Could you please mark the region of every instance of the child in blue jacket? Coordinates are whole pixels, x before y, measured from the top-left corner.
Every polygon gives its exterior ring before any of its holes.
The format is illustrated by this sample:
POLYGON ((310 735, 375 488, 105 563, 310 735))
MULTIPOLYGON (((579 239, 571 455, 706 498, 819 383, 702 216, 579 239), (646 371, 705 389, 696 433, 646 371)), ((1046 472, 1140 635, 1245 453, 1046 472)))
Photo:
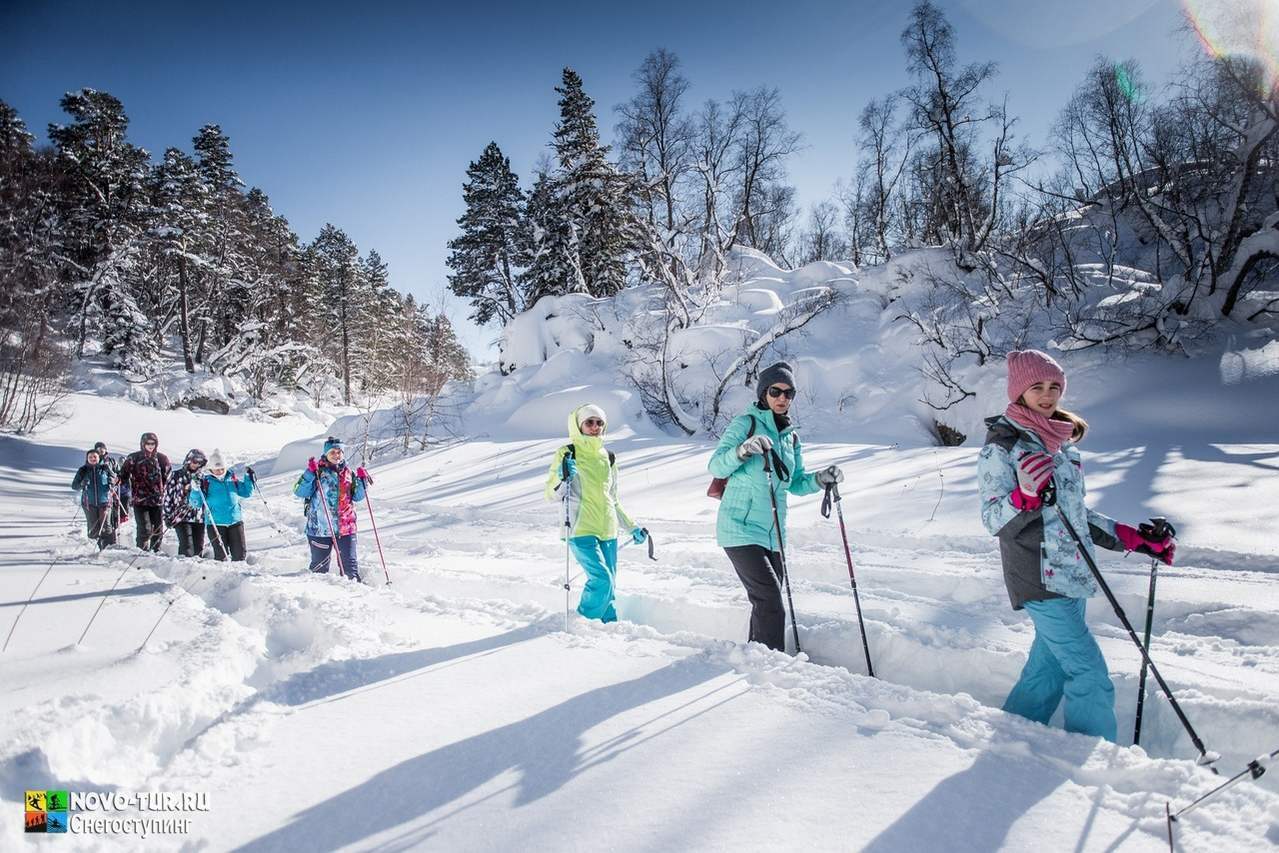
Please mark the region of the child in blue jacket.
POLYGON ((229 551, 231 561, 245 561, 247 548, 240 503, 254 494, 255 475, 252 468, 246 468, 246 476, 243 480, 227 469, 223 456, 219 450, 214 450, 208 458, 207 473, 200 479, 200 488, 191 490, 189 501, 193 507, 203 507, 206 513, 205 524, 213 528, 212 542, 215 559, 222 561, 226 559, 229 551))
POLYGON ((116 542, 116 528, 114 523, 113 508, 117 501, 117 479, 109 465, 102 461, 99 453, 95 449, 87 451, 85 462, 77 471, 72 484, 73 489, 81 492, 80 503, 85 516, 88 536, 96 541, 100 550, 116 542))

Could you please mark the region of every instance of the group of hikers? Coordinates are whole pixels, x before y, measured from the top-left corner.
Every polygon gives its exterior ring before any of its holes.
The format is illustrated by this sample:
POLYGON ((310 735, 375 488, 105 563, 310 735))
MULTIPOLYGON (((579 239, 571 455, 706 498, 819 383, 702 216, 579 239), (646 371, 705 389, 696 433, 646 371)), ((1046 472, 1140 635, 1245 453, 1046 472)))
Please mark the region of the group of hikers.
MULTIPOLYGON (((230 469, 219 449, 206 456, 200 449, 190 449, 179 467, 173 468, 153 432, 142 434, 139 449, 120 460, 109 453, 105 442, 98 442, 85 454, 85 462, 76 472, 71 487, 79 492, 89 538, 96 541, 100 550, 116 543, 118 529, 133 516, 138 549, 159 552, 166 530, 174 529, 178 540, 177 556, 203 557, 207 539, 216 560, 244 561, 248 555, 241 503, 256 494, 256 475, 252 466, 246 466, 242 477, 230 469)), ((336 549, 339 572, 354 580, 360 580, 356 550, 356 517, 353 503, 363 500, 371 478, 362 466, 353 472, 347 466, 341 439, 329 436, 319 460, 312 458, 293 490, 305 502, 306 530, 311 553, 310 570, 327 573, 332 553, 336 549), (325 499, 313 500, 319 492, 325 499)))
MULTIPOLYGON (((1094 547, 1143 553, 1172 565, 1176 544, 1170 532, 1120 523, 1086 507, 1082 462, 1077 446, 1089 428, 1082 418, 1060 407, 1067 385, 1064 369, 1046 353, 1029 349, 1008 354, 1007 409, 986 421, 988 432, 977 461, 981 522, 998 540, 1005 584, 1013 609, 1028 611, 1036 633, 1024 668, 1003 709, 1046 724, 1064 697, 1065 729, 1115 741, 1114 693, 1105 659, 1085 620, 1085 601, 1098 591, 1089 566, 1094 547)), ((808 472, 790 412, 798 387, 792 367, 781 361, 759 372, 754 401, 729 423, 707 465, 714 479, 709 494, 720 499, 715 536, 740 580, 751 606, 749 640, 784 651, 786 611, 783 601, 787 498, 836 488, 845 476, 836 464, 808 472)), ((178 529, 179 555, 200 556, 208 526, 217 559, 243 560, 246 548, 239 502, 253 495, 256 481, 251 467, 242 481, 227 469, 221 454, 191 450, 180 469, 172 471, 153 433, 145 433, 139 450, 117 465, 101 443, 89 451, 72 487, 80 489, 90 535, 104 548, 131 508, 137 516, 137 547, 158 550, 166 525, 178 529)), ((587 578, 576 609, 582 617, 615 622, 619 538, 642 544, 650 534, 621 507, 617 456, 604 445, 609 420, 601 407, 588 403, 569 413, 569 443, 557 449, 548 471, 544 496, 565 503, 565 541, 587 578)), ((293 486, 293 493, 304 501, 311 571, 325 573, 335 555, 339 573, 359 581, 356 504, 364 500, 372 480, 364 467, 349 468, 341 440, 330 436, 293 486)))
MULTIPOLYGON (((1050 355, 1034 349, 1009 353, 1005 412, 987 419, 988 434, 978 459, 980 514, 987 531, 998 539, 1005 583, 1013 610, 1027 610, 1036 631, 1027 662, 1003 709, 1046 725, 1064 697, 1064 727, 1069 731, 1116 740, 1114 691, 1103 655, 1085 620, 1085 603, 1098 589, 1079 547, 1092 559, 1094 547, 1143 553, 1171 566, 1177 543, 1168 531, 1124 524, 1086 507, 1082 462, 1077 446, 1089 428, 1084 419, 1060 406, 1067 384, 1064 370, 1050 355), (1078 544, 1063 522, 1062 514, 1080 536, 1078 544)), ((786 612, 783 600, 787 499, 837 487, 845 476, 837 465, 809 473, 789 411, 798 389, 792 367, 782 361, 759 372, 754 401, 728 424, 707 466, 714 479, 708 493, 720 499, 715 534, 740 580, 751 606, 749 640, 784 651, 786 612)), ((618 534, 642 543, 649 533, 620 506, 616 456, 604 446, 608 418, 599 406, 579 406, 568 418, 569 443, 557 451, 548 472, 544 496, 565 501, 568 546, 588 577, 576 611, 583 617, 614 621, 618 534)))
POLYGON ((85 455, 85 461, 73 479, 72 488, 79 491, 89 537, 96 541, 100 550, 116 543, 118 529, 132 517, 135 523, 135 544, 140 550, 159 551, 166 530, 172 528, 178 537, 178 556, 202 557, 207 533, 216 560, 244 561, 248 553, 240 502, 255 493, 256 476, 252 467, 246 467, 243 480, 228 468, 220 451, 215 450, 207 457, 200 449, 190 449, 180 467, 173 469, 167 456, 159 450, 158 435, 148 432, 141 436, 140 449, 120 459, 111 455, 104 442, 97 442, 85 455))

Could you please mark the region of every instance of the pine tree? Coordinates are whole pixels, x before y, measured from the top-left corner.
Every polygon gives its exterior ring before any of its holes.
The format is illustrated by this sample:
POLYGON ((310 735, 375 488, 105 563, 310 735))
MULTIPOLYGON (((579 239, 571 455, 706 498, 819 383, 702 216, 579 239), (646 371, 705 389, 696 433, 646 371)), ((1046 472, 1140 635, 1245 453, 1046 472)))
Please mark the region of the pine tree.
POLYGON ((560 172, 557 178, 558 191, 566 212, 576 231, 581 273, 590 294, 597 296, 612 296, 626 285, 626 255, 631 243, 629 220, 631 186, 629 180, 607 158, 609 147, 601 145, 594 113, 594 101, 584 93, 581 77, 567 67, 559 88, 561 117, 555 131, 553 144, 560 172))
POLYGON ((554 133, 555 168, 551 174, 539 177, 529 204, 528 218, 532 228, 533 258, 524 282, 529 305, 542 295, 584 292, 596 296, 612 296, 626 285, 626 257, 634 241, 630 223, 632 182, 608 160, 608 147, 600 144, 592 99, 584 93, 581 78, 571 69, 565 68, 560 88, 560 118, 554 133))
POLYGON ((567 209, 565 199, 559 194, 556 180, 545 172, 539 173, 529 198, 526 217, 531 253, 528 267, 521 276, 521 289, 525 306, 533 306, 542 296, 589 292, 582 270, 577 239, 578 231, 567 209))
POLYGON ((363 275, 358 263, 358 249, 345 232, 331 224, 326 224, 310 248, 316 287, 310 307, 319 335, 316 345, 331 356, 338 364, 343 384, 343 398, 346 405, 351 405, 352 361, 352 340, 363 306, 363 275))
POLYGON ((194 349, 191 325, 192 301, 197 297, 194 279, 202 263, 201 250, 206 239, 205 188, 194 161, 178 148, 167 149, 163 161, 153 173, 151 194, 156 211, 156 226, 152 231, 160 259, 159 276, 167 276, 171 270, 176 271, 176 306, 180 346, 186 371, 194 373, 194 349))
POLYGON ((462 233, 447 244, 451 252, 447 265, 455 272, 449 278, 449 286, 453 293, 470 299, 474 310, 470 318, 481 326, 496 317, 503 326, 526 307, 517 279, 519 270, 529 263, 528 231, 525 222, 525 199, 508 161, 495 142, 489 142, 478 161, 470 163, 462 193, 467 208, 457 222, 462 233))
MULTIPOLYGON (((104 351, 111 352, 124 341, 144 341, 154 320, 139 310, 127 277, 137 255, 137 243, 145 223, 143 184, 148 160, 147 152, 127 142, 128 119, 120 101, 109 94, 86 88, 64 96, 59 105, 74 120, 68 125, 50 125, 49 135, 58 152, 58 162, 69 184, 60 195, 60 214, 65 225, 64 257, 69 261, 70 273, 79 296, 77 354, 82 356, 86 340, 93 325, 104 334, 104 351), (106 331, 109 323, 129 323, 133 328, 106 331)), ((126 354, 125 360, 137 363, 144 353, 126 354)))
POLYGON ((205 274, 203 278, 205 311, 201 319, 196 354, 196 361, 202 361, 211 334, 213 347, 220 348, 237 335, 239 319, 246 314, 251 301, 246 282, 249 263, 241 252, 244 240, 243 182, 234 168, 229 139, 215 123, 202 127, 192 141, 199 172, 205 188, 207 236, 205 274))

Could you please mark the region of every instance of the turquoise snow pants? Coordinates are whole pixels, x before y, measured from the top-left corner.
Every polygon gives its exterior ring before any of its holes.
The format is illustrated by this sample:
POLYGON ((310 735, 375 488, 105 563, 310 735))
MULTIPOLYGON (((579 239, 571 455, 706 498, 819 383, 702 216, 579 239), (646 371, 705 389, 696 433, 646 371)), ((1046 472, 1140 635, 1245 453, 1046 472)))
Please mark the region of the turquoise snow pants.
POLYGON ((618 544, 616 538, 605 540, 590 535, 570 538, 570 544, 575 557, 588 577, 576 611, 584 617, 610 623, 617 620, 614 604, 618 544))
POLYGON ((1024 605, 1035 627, 1035 637, 1019 679, 1004 703, 1003 710, 1047 725, 1064 694, 1064 727, 1067 731, 1101 737, 1114 743, 1116 737, 1116 721, 1114 711, 1114 690, 1102 652, 1084 621, 1086 599, 1060 598, 1041 601, 1030 601, 1024 605))

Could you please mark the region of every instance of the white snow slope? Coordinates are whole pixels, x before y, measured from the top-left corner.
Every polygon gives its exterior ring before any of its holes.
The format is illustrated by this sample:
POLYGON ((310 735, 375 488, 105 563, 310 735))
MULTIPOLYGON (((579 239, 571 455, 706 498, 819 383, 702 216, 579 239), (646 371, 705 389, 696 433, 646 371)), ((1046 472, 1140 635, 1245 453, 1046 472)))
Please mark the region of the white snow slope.
MULTIPOLYGON (((71 419, 33 441, 0 437, 0 631, 7 632, 42 574, 52 565, 0 662, 0 849, 406 850, 1165 850, 1164 803, 1183 804, 1216 784, 1152 684, 1142 747, 1130 747, 1139 655, 1100 597, 1088 609, 1116 682, 1121 744, 1112 745, 1028 722, 997 710, 1030 646, 1030 620, 1008 608, 994 542, 978 524, 972 448, 807 442, 809 464, 838 462, 846 468, 846 514, 877 680, 865 671, 838 527, 818 514, 818 496, 793 501, 790 555, 802 656, 745 645, 747 600, 713 536, 715 503, 704 496, 708 442, 671 440, 621 422, 616 441, 626 507, 655 533, 658 561, 626 547, 619 572, 619 624, 564 623, 564 549, 557 539, 558 507, 540 499, 546 462, 561 439, 496 434, 379 467, 371 494, 392 584, 387 587, 363 507, 359 552, 367 586, 307 573, 301 513, 289 490, 298 469, 279 470, 246 508, 251 561, 234 565, 174 558, 171 534, 160 556, 121 547, 97 555, 83 535, 68 484, 86 446, 97 439, 131 450, 142 428, 154 429, 172 456, 218 444, 236 462, 265 461, 317 429, 299 418, 267 423, 150 409, 78 394, 71 419), (22 836, 23 790, 207 792, 209 805, 181 835, 22 836), (105 594, 118 581, 81 645, 76 641, 105 594), (138 646, 173 602, 145 649, 138 646)), ((1270 517, 1279 501, 1279 444, 1159 441, 1086 453, 1093 505, 1129 521, 1162 512, 1182 523, 1179 566, 1160 572, 1152 654, 1225 773, 1279 744, 1279 538, 1270 517)), ((1279 798, 1269 777, 1240 784, 1179 823, 1179 850, 1257 850, 1279 847, 1279 798)), ((1130 616, 1142 618, 1149 563, 1104 553, 1103 566, 1130 616)))

